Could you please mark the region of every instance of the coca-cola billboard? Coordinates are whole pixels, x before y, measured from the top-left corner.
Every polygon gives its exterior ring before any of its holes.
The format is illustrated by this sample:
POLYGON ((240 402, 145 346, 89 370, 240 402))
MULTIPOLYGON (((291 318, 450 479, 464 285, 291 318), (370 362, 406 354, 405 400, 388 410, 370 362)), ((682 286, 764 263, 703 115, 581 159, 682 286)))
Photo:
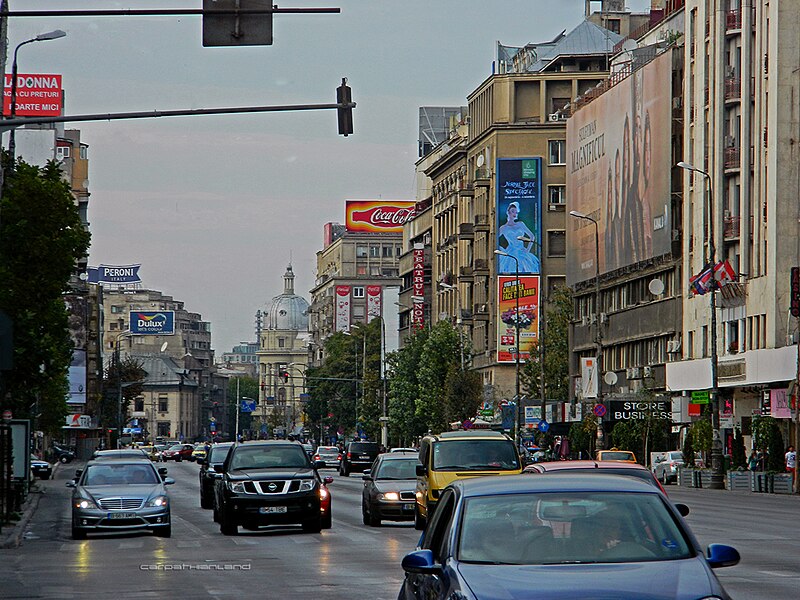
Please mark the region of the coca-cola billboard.
POLYGON ((401 233, 403 224, 415 216, 415 202, 404 200, 346 200, 346 227, 348 231, 372 233, 392 232, 401 233))

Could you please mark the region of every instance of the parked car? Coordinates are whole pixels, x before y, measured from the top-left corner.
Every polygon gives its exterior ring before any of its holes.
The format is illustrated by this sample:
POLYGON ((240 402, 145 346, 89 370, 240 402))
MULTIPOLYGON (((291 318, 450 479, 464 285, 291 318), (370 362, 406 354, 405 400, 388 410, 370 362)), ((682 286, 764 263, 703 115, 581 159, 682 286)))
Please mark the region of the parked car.
POLYGON ((136 448, 103 450, 96 450, 92 455, 90 460, 128 459, 151 459, 148 453, 140 447, 136 448))
POLYGON ((635 463, 637 462, 635 455, 633 452, 616 448, 612 448, 608 450, 598 450, 595 456, 595 460, 600 461, 615 461, 635 463))
POLYGON ((30 466, 32 475, 37 478, 42 479, 50 479, 53 471, 53 466, 48 462, 39 458, 32 453, 30 456, 30 466))
POLYGON ((416 550, 402 559, 405 578, 399 596, 399 600, 466 598, 483 599, 506 598, 611 598, 622 600, 729 598, 712 569, 738 564, 740 556, 731 546, 711 544, 706 555, 675 507, 653 485, 628 477, 600 475, 592 477, 565 475, 556 477, 481 477, 455 481, 442 492, 439 505, 416 550))
POLYGON ((655 457, 651 467, 654 475, 661 483, 665 485, 677 480, 678 468, 684 466, 684 461, 682 451, 670 451, 655 457))
POLYGON ((76 454, 74 450, 65 446, 53 443, 52 447, 52 451, 54 456, 56 460, 62 463, 68 463, 76 458, 76 454))
POLYGON ((335 446, 319 446, 312 458, 313 461, 319 461, 324 463, 324 467, 329 468, 338 468, 342 458, 342 452, 335 446))
POLYGON ((417 452, 394 452, 380 455, 369 470, 365 470, 363 475, 364 483, 362 494, 362 519, 364 524, 374 527, 380 526, 382 520, 401 521, 410 521, 414 519, 416 479, 416 467, 419 463, 417 452))
POLYGON ((340 462, 339 470, 339 474, 343 476, 348 476, 352 471, 357 470, 363 471, 371 465, 380 453, 380 446, 377 442, 355 441, 348 444, 340 462))
POLYGON ((200 483, 200 503, 202 508, 207 509, 213 508, 214 496, 214 487, 215 481, 221 477, 221 473, 216 472, 216 467, 222 465, 233 443, 219 443, 211 446, 207 456, 197 461, 200 465, 199 477, 200 483))
POLYGON ((322 465, 312 465, 300 443, 291 441, 272 440, 235 445, 230 449, 223 464, 214 469, 223 475, 215 483, 214 515, 223 535, 237 535, 239 525, 254 531, 264 526, 277 525, 300 524, 305 532, 317 532, 331 526, 330 493, 325 485, 333 481, 332 477, 321 478, 316 470, 322 465))
POLYGON ((420 444, 419 459, 421 463, 417 468, 416 502, 415 513, 415 528, 421 530, 425 528, 427 521, 435 511, 442 490, 450 483, 461 478, 485 475, 513 475, 522 473, 523 466, 513 439, 501 433, 487 430, 471 430, 446 432, 439 435, 429 435, 424 437, 420 444))
POLYGON ((558 461, 534 463, 524 468, 523 473, 546 474, 567 474, 572 475, 585 474, 594 475, 592 474, 618 475, 636 478, 652 485, 665 494, 665 490, 653 473, 643 466, 636 463, 617 461, 572 460, 574 461, 558 461))
POLYGON ((180 462, 185 459, 189 460, 195 447, 191 444, 186 444, 182 443, 180 444, 176 444, 165 450, 162 454, 164 461, 173 460, 180 462))
POLYGON ((84 539, 89 532, 123 531, 140 529, 151 530, 158 536, 171 537, 171 524, 170 503, 165 486, 174 483, 173 479, 161 475, 149 460, 120 459, 89 462, 76 480, 68 481, 67 486, 73 488, 72 499, 72 539, 84 539))

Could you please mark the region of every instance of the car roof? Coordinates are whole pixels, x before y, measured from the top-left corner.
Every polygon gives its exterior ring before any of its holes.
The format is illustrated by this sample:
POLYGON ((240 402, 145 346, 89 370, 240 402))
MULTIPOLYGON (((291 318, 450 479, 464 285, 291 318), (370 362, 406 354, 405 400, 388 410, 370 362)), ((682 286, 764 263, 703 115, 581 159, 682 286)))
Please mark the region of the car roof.
POLYGON ((465 497, 533 492, 575 492, 586 491, 609 492, 636 492, 659 493, 655 487, 640 479, 620 475, 600 474, 590 477, 586 477, 579 474, 571 475, 566 473, 557 477, 532 477, 528 475, 516 475, 497 477, 478 477, 458 480, 450 485, 460 489, 465 497))
POLYGON ((552 461, 535 463, 528 467, 532 470, 556 471, 580 469, 582 470, 593 469, 629 469, 649 471, 643 466, 637 463, 617 461, 576 460, 572 461, 552 461))
MULTIPOLYGON (((120 465, 132 464, 133 465, 144 465, 142 464, 153 466, 153 462, 145 457, 142 457, 142 459, 129 458, 119 459, 114 460, 113 464, 117 466, 120 465)), ((87 462, 86 466, 95 465, 107 465, 111 463, 104 461, 91 460, 87 462)))
POLYGON ((418 452, 396 452, 394 453, 385 453, 380 455, 379 458, 384 461, 391 460, 407 460, 413 458, 418 458, 418 452))
POLYGON ((508 439, 508 436, 501 432, 490 430, 464 430, 462 431, 452 431, 444 432, 436 436, 431 436, 441 439, 474 438, 508 439))
POLYGON ((262 440, 258 441, 251 441, 244 443, 236 444, 236 447, 258 447, 281 446, 294 446, 302 448, 302 446, 299 442, 291 440, 262 440))

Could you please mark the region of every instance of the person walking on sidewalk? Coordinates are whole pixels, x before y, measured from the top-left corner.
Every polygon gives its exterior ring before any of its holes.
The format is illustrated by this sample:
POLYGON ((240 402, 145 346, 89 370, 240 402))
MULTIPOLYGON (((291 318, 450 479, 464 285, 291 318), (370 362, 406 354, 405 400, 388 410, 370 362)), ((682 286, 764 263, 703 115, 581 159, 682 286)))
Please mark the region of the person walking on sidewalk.
POLYGON ((756 471, 758 467, 758 456, 756 450, 752 450, 750 455, 748 459, 748 467, 750 471, 756 471))
POLYGON ((794 489, 794 482, 796 470, 796 454, 794 446, 789 446, 785 455, 785 459, 786 471, 792 474, 792 489, 794 489))

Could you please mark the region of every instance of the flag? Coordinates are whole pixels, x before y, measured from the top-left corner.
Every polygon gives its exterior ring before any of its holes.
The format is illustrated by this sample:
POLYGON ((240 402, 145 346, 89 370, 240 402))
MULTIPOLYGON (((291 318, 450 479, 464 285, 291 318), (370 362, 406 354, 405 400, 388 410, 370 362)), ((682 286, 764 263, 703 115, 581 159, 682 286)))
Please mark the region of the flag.
POLYGON ((729 283, 733 282, 737 279, 736 274, 733 269, 728 260, 718 262, 714 267, 714 278, 718 283, 719 287, 723 287, 729 283))
POLYGON ((695 295, 703 295, 712 290, 714 278, 713 273, 714 271, 711 265, 707 265, 699 274, 690 278, 690 291, 689 289, 690 296, 695 295))

